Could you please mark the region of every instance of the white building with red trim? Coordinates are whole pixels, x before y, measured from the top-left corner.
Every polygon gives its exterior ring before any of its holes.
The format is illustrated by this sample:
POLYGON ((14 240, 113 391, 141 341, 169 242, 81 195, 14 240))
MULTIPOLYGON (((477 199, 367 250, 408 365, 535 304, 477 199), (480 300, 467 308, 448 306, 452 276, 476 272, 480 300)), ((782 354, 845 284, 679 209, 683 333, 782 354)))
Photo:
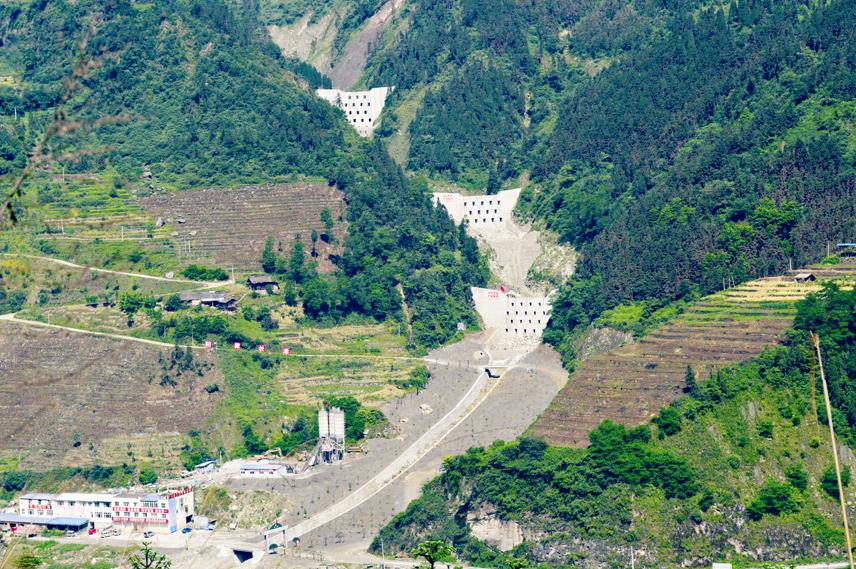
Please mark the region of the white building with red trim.
POLYGON ((90 528, 101 529, 112 526, 120 530, 139 531, 153 531, 157 533, 172 533, 190 522, 195 513, 194 494, 192 488, 187 488, 168 492, 156 493, 133 492, 120 494, 78 493, 45 494, 37 493, 26 494, 19 499, 19 513, 24 516, 42 516, 47 520, 55 518, 81 520, 88 519, 90 528))
POLYGON ((112 498, 112 523, 118 529, 132 531, 151 531, 157 533, 172 533, 190 522, 195 512, 194 494, 191 488, 155 494, 136 492, 118 494, 112 498))

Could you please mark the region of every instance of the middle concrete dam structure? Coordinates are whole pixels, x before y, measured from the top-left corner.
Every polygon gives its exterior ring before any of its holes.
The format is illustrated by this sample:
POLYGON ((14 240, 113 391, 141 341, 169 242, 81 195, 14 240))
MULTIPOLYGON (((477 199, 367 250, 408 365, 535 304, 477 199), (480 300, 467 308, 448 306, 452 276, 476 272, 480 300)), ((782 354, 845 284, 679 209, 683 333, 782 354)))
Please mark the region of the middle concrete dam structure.
MULTIPOLYGON (((499 338, 529 338, 533 340, 541 337, 550 317, 549 296, 522 296, 506 292, 505 288, 489 289, 473 287, 472 292, 475 307, 481 316, 486 328, 497 330, 499 338)), ((496 246, 498 236, 505 234, 525 237, 526 232, 518 229, 511 218, 520 193, 520 188, 500 192, 494 195, 463 196, 459 193, 433 193, 434 204, 443 206, 456 223, 467 222, 469 231, 481 236, 491 247, 496 246)))
POLYGON ((494 195, 464 196, 458 193, 433 193, 434 203, 443 205, 456 223, 461 223, 465 219, 469 222, 471 227, 481 229, 487 227, 494 227, 506 225, 510 221, 520 193, 520 188, 502 191, 494 195))

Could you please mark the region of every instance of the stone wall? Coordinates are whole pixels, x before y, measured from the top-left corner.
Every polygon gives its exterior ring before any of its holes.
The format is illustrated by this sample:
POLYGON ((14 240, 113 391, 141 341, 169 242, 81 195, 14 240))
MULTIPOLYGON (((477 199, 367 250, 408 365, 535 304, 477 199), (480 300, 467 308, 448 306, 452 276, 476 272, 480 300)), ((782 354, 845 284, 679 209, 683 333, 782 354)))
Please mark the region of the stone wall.
POLYGON ((367 91, 348 92, 337 89, 319 89, 315 91, 317 95, 331 104, 343 110, 349 122, 358 132, 361 136, 366 137, 371 134, 384 106, 386 97, 393 91, 395 87, 378 87, 367 91))

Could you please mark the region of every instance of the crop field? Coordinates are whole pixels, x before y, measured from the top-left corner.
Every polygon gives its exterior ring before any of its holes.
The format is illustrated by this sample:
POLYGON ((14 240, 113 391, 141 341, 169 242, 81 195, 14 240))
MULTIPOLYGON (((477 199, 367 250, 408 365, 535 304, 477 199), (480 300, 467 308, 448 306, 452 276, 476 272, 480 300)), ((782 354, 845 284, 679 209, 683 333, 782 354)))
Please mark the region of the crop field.
POLYGON ((371 326, 344 326, 328 329, 315 329, 283 334, 278 338, 283 345, 301 353, 284 359, 277 377, 289 404, 316 406, 327 397, 350 395, 369 406, 375 406, 402 395, 405 391, 395 385, 395 381, 406 380, 411 370, 422 363, 416 359, 395 359, 409 356, 404 349, 405 337, 397 334, 397 329, 390 330, 383 325, 371 326), (328 354, 332 357, 307 357, 302 354, 328 354))
MULTIPOLYGON (((140 460, 156 463, 173 460, 184 440, 179 434, 203 426, 223 396, 223 392, 206 393, 205 387, 214 383, 225 384, 214 354, 195 352, 194 357, 199 364, 199 373, 186 373, 172 386, 161 386, 158 377, 160 348, 140 344, 2 322, 0 329, 0 459, 21 455, 20 468, 44 470, 59 466, 89 464, 95 461, 110 464, 140 460)), ((168 357, 169 348, 163 348, 163 356, 168 357)))
POLYGON ((92 301, 95 296, 101 302, 108 298, 115 300, 119 294, 128 292, 159 297, 183 291, 200 289, 201 284, 185 282, 174 282, 134 277, 65 266, 45 260, 10 255, 0 256, 0 273, 2 273, 2 284, 12 290, 20 289, 24 291, 30 303, 37 304, 42 308, 63 306, 71 304, 81 304, 92 301))
MULTIPOLYGON (((344 215, 344 201, 341 192, 324 184, 292 184, 288 185, 254 186, 235 188, 211 188, 154 195, 141 199, 140 204, 153 219, 162 218, 166 225, 176 229, 170 233, 178 246, 183 257, 191 262, 202 262, 216 264, 242 271, 260 271, 262 251, 268 237, 273 237, 276 244, 282 243, 283 253, 287 253, 297 233, 306 246, 307 253, 311 251, 310 233, 315 229, 320 236, 326 229, 319 216, 325 207, 329 208, 334 220, 344 215)), ((319 239, 317 246, 319 269, 323 272, 333 269, 328 256, 339 251, 334 243, 326 243, 319 239)), ((344 236, 344 224, 337 220, 331 235, 341 243, 344 236)))
MULTIPOLYGON (((754 281, 701 299, 674 320, 660 327, 638 341, 621 347, 607 354, 584 361, 571 376, 567 384, 530 430, 530 434, 544 436, 549 443, 562 446, 586 447, 589 443, 588 433, 606 419, 632 426, 644 423, 683 393, 687 365, 691 366, 701 381, 721 367, 756 356, 764 349, 782 342, 781 333, 792 325, 796 301, 821 288, 820 282, 797 284, 785 276, 754 281)), ((843 286, 852 286, 844 280, 843 286)))

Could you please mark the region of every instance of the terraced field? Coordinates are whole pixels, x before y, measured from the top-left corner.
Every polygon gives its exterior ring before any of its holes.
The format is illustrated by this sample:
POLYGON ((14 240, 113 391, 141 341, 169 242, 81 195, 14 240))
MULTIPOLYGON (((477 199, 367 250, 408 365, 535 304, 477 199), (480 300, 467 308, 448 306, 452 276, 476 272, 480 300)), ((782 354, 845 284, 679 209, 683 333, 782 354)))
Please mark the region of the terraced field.
POLYGON ((410 359, 404 348, 406 336, 397 334, 397 329, 387 329, 382 325, 369 326, 341 326, 329 329, 307 329, 296 332, 285 332, 278 335, 281 342, 301 354, 283 361, 278 376, 286 403, 315 406, 329 396, 353 396, 368 406, 377 406, 402 395, 405 391, 390 383, 399 380, 407 380, 411 370, 423 362, 415 358, 410 359))
POLYGON ((706 379, 709 373, 721 367, 756 356, 765 348, 781 342, 783 331, 792 325, 796 302, 809 293, 820 289, 820 283, 796 284, 787 276, 759 280, 704 298, 676 319, 664 325, 636 342, 583 362, 572 375, 567 384, 529 431, 533 435, 544 436, 549 443, 562 446, 586 447, 589 443, 588 433, 606 419, 632 426, 644 423, 682 393, 687 365, 695 369, 698 379, 706 379))
MULTIPOLYGON (((152 196, 141 199, 140 204, 154 219, 161 217, 167 225, 176 228, 174 238, 183 259, 201 259, 210 258, 212 263, 242 271, 259 271, 262 251, 268 237, 273 237, 276 244, 283 243, 283 254, 287 254, 296 234, 300 234, 308 254, 311 250, 310 234, 313 229, 320 234, 326 230, 319 214, 326 207, 330 208, 334 220, 344 213, 343 193, 324 184, 292 184, 288 185, 254 186, 235 188, 212 188, 184 191, 152 196)), ((319 268, 322 272, 333 269, 328 256, 338 251, 335 247, 319 240, 317 246, 319 268)), ((332 234, 341 242, 344 236, 344 224, 337 221, 332 234)))

